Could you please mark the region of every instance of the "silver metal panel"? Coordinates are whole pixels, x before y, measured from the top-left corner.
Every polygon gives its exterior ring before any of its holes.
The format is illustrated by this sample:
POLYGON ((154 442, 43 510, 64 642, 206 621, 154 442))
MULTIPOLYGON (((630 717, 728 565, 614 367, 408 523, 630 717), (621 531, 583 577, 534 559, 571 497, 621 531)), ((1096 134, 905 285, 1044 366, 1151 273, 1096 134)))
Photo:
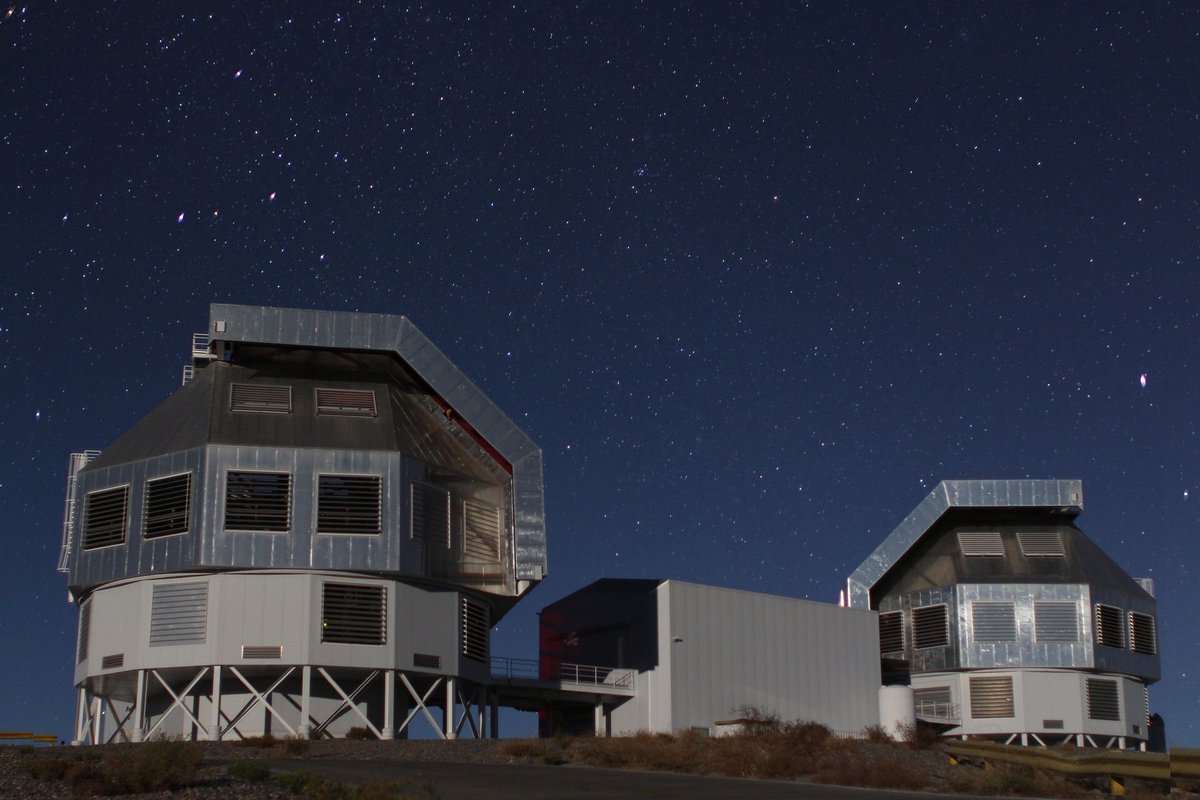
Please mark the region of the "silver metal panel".
POLYGON ((956 643, 960 653, 958 661, 961 668, 1003 668, 1020 667, 1089 668, 1093 666, 1093 649, 1090 632, 1088 586, 1079 584, 959 584, 958 589, 959 636, 956 643), (1034 624, 1034 603, 1040 601, 1071 602, 1076 606, 1080 632, 1078 642, 1040 642, 1036 640, 1034 624), (976 642, 973 627, 972 605, 977 602, 991 602, 995 601, 1013 602, 1016 611, 1017 639, 1011 642, 976 642))
POLYGON ((214 341, 272 344, 354 350, 371 350, 395 353, 482 436, 513 468, 515 533, 515 569, 518 579, 539 579, 544 576, 547 563, 540 449, 409 320, 402 316, 273 308, 214 303, 210 308, 210 331, 214 341))
POLYGON ((847 580, 847 602, 851 607, 870 608, 870 589, 933 525, 947 510, 957 507, 988 508, 1043 508, 1078 512, 1082 510, 1082 486, 1079 480, 947 480, 941 482, 892 532, 859 566, 847 580))

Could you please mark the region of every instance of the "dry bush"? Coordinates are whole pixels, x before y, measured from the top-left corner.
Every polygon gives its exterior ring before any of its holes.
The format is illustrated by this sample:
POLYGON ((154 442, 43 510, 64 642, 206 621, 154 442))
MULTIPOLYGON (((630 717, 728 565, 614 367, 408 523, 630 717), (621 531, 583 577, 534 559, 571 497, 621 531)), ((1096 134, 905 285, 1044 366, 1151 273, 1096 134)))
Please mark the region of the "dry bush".
POLYGON ((21 761, 21 768, 33 778, 43 781, 57 781, 62 779, 73 763, 68 759, 56 757, 42 757, 27 755, 21 761))
POLYGON ((311 740, 300 735, 296 735, 282 739, 282 746, 284 751, 287 755, 298 756, 302 756, 307 754, 311 748, 311 740))
POLYGON ((931 749, 940 745, 943 741, 943 737, 936 729, 929 725, 916 722, 911 724, 903 722, 899 727, 902 740, 912 749, 916 750, 931 749))
POLYGON ((360 741, 374 738, 373 734, 365 726, 355 726, 348 729, 345 736, 346 740, 360 741))
POLYGON ((272 748, 279 742, 273 735, 268 733, 263 735, 246 737, 232 743, 240 747, 272 748))
POLYGON ((667 734, 651 734, 643 732, 630 737, 602 738, 586 738, 575 740, 566 752, 572 760, 594 766, 627 768, 679 772, 695 772, 702 759, 703 738, 689 732, 677 737, 667 734))
POLYGON ((894 743, 891 733, 882 725, 875 724, 864 728, 863 733, 865 740, 873 744, 890 744, 894 743))
POLYGON ((832 751, 832 756, 812 777, 814 781, 819 783, 877 788, 916 790, 929 786, 931 775, 927 769, 898 750, 875 747, 867 754, 852 750, 832 751))
POLYGON ((1084 788, 1064 777, 1022 765, 998 763, 991 769, 982 769, 966 766, 955 769, 948 778, 947 788, 954 792, 994 795, 1068 798, 1078 798, 1086 795, 1084 788))
POLYGON ((202 755, 200 750, 179 740, 158 739, 140 744, 124 745, 106 750, 100 761, 85 761, 70 767, 63 776, 63 782, 79 796, 108 795, 171 791, 187 786, 194 782, 202 755))

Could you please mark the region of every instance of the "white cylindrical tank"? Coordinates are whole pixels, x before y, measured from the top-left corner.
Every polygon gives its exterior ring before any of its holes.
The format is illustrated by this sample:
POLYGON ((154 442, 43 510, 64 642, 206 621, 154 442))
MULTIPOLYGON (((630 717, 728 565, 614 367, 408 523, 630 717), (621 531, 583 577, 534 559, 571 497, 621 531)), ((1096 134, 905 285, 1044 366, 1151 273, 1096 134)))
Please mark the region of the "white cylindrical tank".
POLYGON ((912 687, 899 685, 890 685, 880 687, 879 696, 880 724, 897 741, 903 739, 903 730, 915 725, 915 714, 914 695, 912 687))

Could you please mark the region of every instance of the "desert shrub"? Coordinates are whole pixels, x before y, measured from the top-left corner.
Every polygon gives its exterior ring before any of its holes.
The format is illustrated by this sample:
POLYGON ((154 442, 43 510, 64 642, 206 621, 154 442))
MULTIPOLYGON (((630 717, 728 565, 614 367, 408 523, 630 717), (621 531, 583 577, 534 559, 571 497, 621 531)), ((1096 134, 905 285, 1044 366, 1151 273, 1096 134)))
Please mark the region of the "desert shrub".
POLYGON ((903 723, 899 725, 899 730, 902 740, 912 749, 916 750, 929 749, 939 746, 943 740, 942 735, 932 726, 918 722, 913 723, 903 723))
POLYGON ((63 782, 76 796, 85 797, 91 797, 104 794, 114 794, 109 789, 108 776, 97 761, 82 761, 70 766, 63 776, 63 782))
POLYGON ((539 758, 545 754, 551 745, 546 740, 536 739, 515 739, 502 741, 498 749, 501 754, 515 758, 539 758))
POLYGON ((279 742, 272 734, 268 733, 262 735, 245 737, 233 743, 237 746, 251 748, 262 748, 264 749, 273 747, 279 742))
POLYGON ((292 737, 288 737, 282 740, 282 746, 285 753, 294 756, 302 756, 307 754, 311 748, 311 740, 302 736, 298 735, 292 737))
POLYGON ((202 756, 201 751, 180 740, 163 738, 149 741, 140 744, 119 746, 105 752, 100 765, 100 770, 107 782, 107 794, 143 793, 178 789, 193 783, 202 756))
POLYGON ((21 767, 29 776, 42 781, 61 781, 72 765, 72 761, 62 758, 46 758, 34 756, 29 756, 22 760, 21 767))
POLYGON ((271 768, 260 761, 238 761, 231 764, 226 768, 226 772, 229 777, 253 782, 260 782, 269 779, 271 775, 271 768))
POLYGON ((890 732, 883 725, 875 724, 864 728, 863 733, 865 740, 874 744, 892 744, 894 741, 890 732))
POLYGON ((1022 765, 998 763, 991 770, 965 766, 955 769, 948 778, 948 789, 956 792, 995 795, 1067 798, 1083 797, 1086 793, 1081 786, 1063 777, 1022 765))
POLYGON ((899 751, 888 749, 874 748, 870 753, 861 753, 854 750, 835 751, 834 757, 828 759, 812 777, 815 782, 830 784, 876 788, 915 790, 929 786, 930 774, 926 768, 899 751))
POLYGON ((372 738, 374 738, 372 733, 366 727, 360 726, 353 726, 347 731, 345 738, 349 740, 366 740, 372 738))

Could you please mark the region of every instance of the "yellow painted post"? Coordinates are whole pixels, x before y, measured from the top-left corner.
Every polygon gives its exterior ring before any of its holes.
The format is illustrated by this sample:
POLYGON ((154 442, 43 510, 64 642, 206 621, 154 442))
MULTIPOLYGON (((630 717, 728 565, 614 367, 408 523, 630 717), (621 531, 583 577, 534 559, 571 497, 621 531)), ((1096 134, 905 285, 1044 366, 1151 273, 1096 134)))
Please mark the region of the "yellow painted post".
POLYGON ((1114 775, 1110 775, 1110 794, 1114 796, 1123 796, 1126 794, 1125 787, 1125 781, 1123 776, 1114 775))

